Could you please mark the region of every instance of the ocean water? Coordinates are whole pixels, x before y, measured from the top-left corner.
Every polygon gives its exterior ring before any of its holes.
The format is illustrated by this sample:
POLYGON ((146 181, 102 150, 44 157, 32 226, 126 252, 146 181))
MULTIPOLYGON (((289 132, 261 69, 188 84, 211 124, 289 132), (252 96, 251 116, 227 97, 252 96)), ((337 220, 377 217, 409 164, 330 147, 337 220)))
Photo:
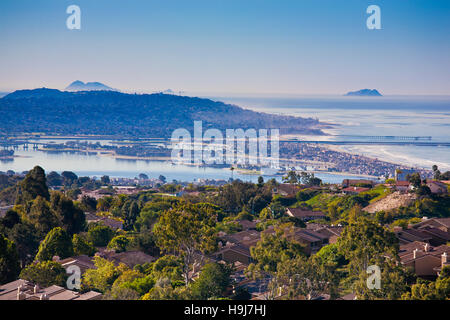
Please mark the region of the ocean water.
MULTIPOLYGON (((438 165, 441 171, 450 170, 450 146, 381 145, 365 144, 365 142, 381 141, 373 138, 373 136, 429 136, 432 138, 423 142, 450 143, 450 97, 378 97, 374 98, 344 97, 309 97, 281 97, 276 98, 258 97, 211 97, 214 99, 238 105, 245 108, 263 112, 316 118, 331 125, 329 129, 324 130, 327 136, 304 136, 299 138, 316 141, 358 141, 360 144, 338 145, 328 145, 328 147, 348 152, 365 155, 400 164, 429 168, 434 164, 438 165)), ((145 173, 155 179, 162 173, 168 180, 191 181, 202 179, 215 179, 228 180, 232 175, 229 169, 209 168, 180 165, 173 165, 167 162, 151 160, 119 160, 109 156, 75 153, 50 153, 38 150, 20 148, 15 153, 18 157, 8 161, 0 160, 0 171, 12 170, 19 172, 29 170, 36 165, 40 165, 48 172, 70 170, 81 176, 97 176, 108 175, 112 177, 136 177, 140 173, 145 173)), ((326 182, 335 183, 352 176, 327 173, 315 174, 326 182)), ((258 175, 244 175, 234 171, 233 177, 246 181, 257 181, 258 175)), ((111 140, 97 141, 103 144, 111 144, 111 140)), ((265 176, 266 180, 275 176, 265 176)), ((55 141, 50 139, 42 142, 55 141)))
MULTIPOLYGON (((236 171, 232 173, 228 168, 218 168, 202 167, 173 164, 164 161, 146 160, 116 159, 110 156, 73 152, 48 152, 30 149, 25 150, 21 147, 15 151, 16 157, 12 160, 0 160, 0 171, 12 170, 16 172, 21 172, 29 170, 37 165, 41 166, 47 172, 55 171, 60 173, 63 171, 73 171, 79 176, 99 177, 103 176, 132 178, 136 177, 141 173, 145 173, 151 178, 157 178, 163 174, 169 182, 173 180, 192 182, 201 179, 206 179, 223 180, 227 181, 231 178, 247 181, 257 182, 259 175, 251 174, 241 174, 236 171)), ((320 173, 315 175, 328 183, 341 183, 342 179, 351 178, 365 178, 361 176, 351 176, 329 173, 320 173)), ((266 181, 273 178, 281 182, 281 176, 264 175, 266 181)))
POLYGON ((357 141, 363 144, 331 146, 333 148, 348 152, 369 156, 396 163, 418 167, 429 168, 434 164, 438 165, 441 171, 450 170, 450 147, 439 145, 428 146, 406 145, 380 145, 364 144, 364 142, 384 141, 372 137, 377 136, 414 137, 421 136, 430 136, 431 140, 422 141, 436 144, 450 142, 450 96, 396 96, 376 97, 305 96, 301 97, 214 97, 214 99, 241 106, 255 111, 315 118, 323 122, 332 124, 332 128, 324 130, 328 136, 305 136, 300 138, 307 140, 357 141))

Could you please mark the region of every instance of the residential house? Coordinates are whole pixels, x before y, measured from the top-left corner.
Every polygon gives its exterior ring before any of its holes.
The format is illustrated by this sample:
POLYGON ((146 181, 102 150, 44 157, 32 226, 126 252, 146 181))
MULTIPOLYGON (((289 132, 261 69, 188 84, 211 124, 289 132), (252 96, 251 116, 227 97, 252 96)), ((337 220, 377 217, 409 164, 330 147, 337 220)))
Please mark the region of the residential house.
POLYGON ((395 188, 397 191, 405 193, 406 192, 413 189, 413 188, 412 184, 408 181, 396 181, 395 188))
POLYGON ((119 220, 107 217, 103 217, 90 213, 85 213, 87 223, 97 223, 99 222, 111 228, 116 230, 121 229, 123 229, 123 222, 119 220))
POLYGON ((429 219, 425 217, 423 217, 421 222, 420 222, 416 224, 412 225, 413 228, 420 229, 427 227, 431 227, 436 228, 440 230, 449 234, 450 236, 450 218, 433 218, 429 219))
POLYGON ((434 246, 437 246, 448 243, 450 242, 450 218, 433 218, 431 219, 423 218, 421 222, 415 224, 408 227, 409 229, 413 229, 419 231, 423 234, 431 238, 427 242, 434 246))
MULTIPOLYGON (((261 238, 261 232, 254 230, 247 230, 232 234, 223 236, 219 245, 221 246, 220 250, 214 254, 214 257, 219 260, 223 260, 229 263, 239 262, 245 265, 249 264, 253 261, 250 252, 251 247, 255 246, 261 238)), ((305 248, 305 254, 314 254, 325 245, 329 244, 330 238, 335 241, 340 232, 336 229, 330 228, 330 230, 321 229, 320 232, 308 229, 294 227, 292 232, 286 232, 287 237, 301 243, 305 248)), ((274 234, 275 230, 272 225, 262 232, 268 234, 274 234)))
MULTIPOLYGON (((327 235, 319 233, 315 231, 306 229, 304 228, 300 228, 294 227, 292 233, 287 233, 288 238, 290 238, 300 243, 305 246, 305 254, 313 254, 320 250, 323 246, 329 244, 329 239, 327 235)), ((262 232, 264 232, 272 234, 276 232, 272 226, 266 230, 262 232)))
POLYGON ((141 265, 147 263, 151 263, 157 260, 153 257, 141 251, 128 251, 116 253, 115 251, 111 250, 103 250, 96 253, 95 256, 103 258, 112 262, 117 266, 121 263, 126 264, 130 269, 137 265, 141 265))
POLYGON ((326 218, 326 214, 320 211, 304 210, 306 209, 298 208, 288 208, 287 207, 286 212, 289 216, 297 218, 302 220, 303 221, 307 221, 326 218))
POLYGON ((93 291, 83 293, 72 291, 56 285, 51 286, 46 288, 42 288, 26 280, 20 279, 0 286, 0 300, 101 300, 103 294, 93 291))
POLYGON ((344 179, 342 182, 342 187, 345 188, 352 186, 368 186, 372 187, 376 184, 375 183, 373 180, 363 179, 344 179))
POLYGON ((352 187, 343 188, 342 191, 345 194, 355 195, 361 193, 361 192, 365 192, 370 190, 370 188, 362 187, 354 187, 350 186, 352 187))
POLYGON ((429 241, 430 245, 437 246, 445 244, 450 243, 450 233, 442 231, 441 229, 433 227, 427 226, 426 226, 419 229, 418 230, 425 234, 429 235, 431 238, 429 241))
POLYGON ((298 192, 302 189, 301 187, 293 184, 280 184, 275 188, 273 189, 273 193, 276 194, 288 197, 295 197, 298 192))
POLYGON ((428 179, 426 184, 430 189, 431 193, 436 194, 445 195, 443 194, 448 194, 448 188, 446 184, 442 182, 438 181, 429 180, 428 179))
POLYGON ((407 244, 401 245, 399 251, 400 263, 405 267, 409 268, 418 276, 427 279, 435 279, 438 275, 438 273, 444 265, 448 265, 448 260, 447 258, 450 253, 450 246, 444 245, 433 247, 427 243, 415 241, 407 244))
POLYGON ((95 265, 92 258, 86 255, 80 255, 82 256, 77 256, 68 258, 61 260, 56 255, 53 259, 53 261, 59 262, 65 269, 69 268, 69 267, 74 265, 80 268, 81 274, 83 274, 89 269, 94 269, 95 265))
POLYGON ((329 243, 329 236, 325 234, 314 231, 301 228, 294 228, 294 239, 296 240, 305 246, 305 254, 314 254, 318 252, 321 248, 329 243))
POLYGON ((219 260, 222 260, 228 263, 239 263, 248 266, 253 260, 251 256, 250 249, 250 244, 246 243, 231 244, 229 243, 214 254, 215 258, 219 260))
POLYGON ((329 244, 333 244, 337 242, 337 240, 340 236, 343 230, 343 227, 337 226, 325 226, 314 230, 314 231, 327 237, 328 239, 329 244))
POLYGON ((246 265, 250 264, 252 260, 250 252, 250 247, 255 246, 260 239, 261 235, 259 231, 249 229, 247 230, 228 235, 223 236, 219 245, 221 249, 213 255, 219 260, 223 260, 229 263, 239 262, 246 265))
POLYGON ((410 243, 417 242, 429 243, 432 238, 429 234, 425 233, 420 230, 412 229, 413 228, 404 229, 400 227, 396 227, 395 229, 394 227, 394 232, 399 241, 400 244, 406 244, 410 243))

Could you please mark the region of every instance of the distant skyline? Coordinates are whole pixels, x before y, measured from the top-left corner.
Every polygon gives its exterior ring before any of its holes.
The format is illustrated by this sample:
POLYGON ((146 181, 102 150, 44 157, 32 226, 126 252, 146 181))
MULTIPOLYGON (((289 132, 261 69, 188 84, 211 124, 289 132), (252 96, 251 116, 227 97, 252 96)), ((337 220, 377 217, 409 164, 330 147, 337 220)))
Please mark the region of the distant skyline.
POLYGON ((169 89, 190 93, 217 94, 246 94, 339 95, 364 88, 377 89, 384 95, 450 95, 450 1, 444 0, 370 0, 225 0, 140 0, 128 1, 106 0, 1 0, 0 5, 0 92, 43 87, 63 89, 76 80, 87 82, 97 81, 126 92, 151 92, 169 89), (81 9, 81 30, 68 30, 66 25, 68 5, 78 5, 81 9), (378 5, 381 9, 381 30, 369 30, 366 26, 368 5, 378 5))

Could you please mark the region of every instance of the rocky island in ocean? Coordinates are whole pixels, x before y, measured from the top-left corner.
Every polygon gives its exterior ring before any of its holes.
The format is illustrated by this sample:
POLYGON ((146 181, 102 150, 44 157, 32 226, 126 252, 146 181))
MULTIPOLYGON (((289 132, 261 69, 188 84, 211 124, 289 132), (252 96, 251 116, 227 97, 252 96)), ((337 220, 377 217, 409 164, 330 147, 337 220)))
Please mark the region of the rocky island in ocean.
POLYGON ((345 96, 383 96, 375 89, 363 89, 356 91, 352 91, 345 94, 345 96))

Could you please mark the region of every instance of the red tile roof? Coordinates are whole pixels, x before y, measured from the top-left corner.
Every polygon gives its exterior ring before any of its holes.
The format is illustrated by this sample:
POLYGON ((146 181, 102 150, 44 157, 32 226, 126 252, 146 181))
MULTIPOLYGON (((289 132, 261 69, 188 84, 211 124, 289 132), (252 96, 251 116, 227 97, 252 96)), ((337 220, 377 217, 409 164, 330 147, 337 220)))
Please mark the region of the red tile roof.
POLYGON ((361 187, 348 187, 341 190, 345 192, 350 192, 359 193, 364 192, 370 190, 369 188, 361 187))

